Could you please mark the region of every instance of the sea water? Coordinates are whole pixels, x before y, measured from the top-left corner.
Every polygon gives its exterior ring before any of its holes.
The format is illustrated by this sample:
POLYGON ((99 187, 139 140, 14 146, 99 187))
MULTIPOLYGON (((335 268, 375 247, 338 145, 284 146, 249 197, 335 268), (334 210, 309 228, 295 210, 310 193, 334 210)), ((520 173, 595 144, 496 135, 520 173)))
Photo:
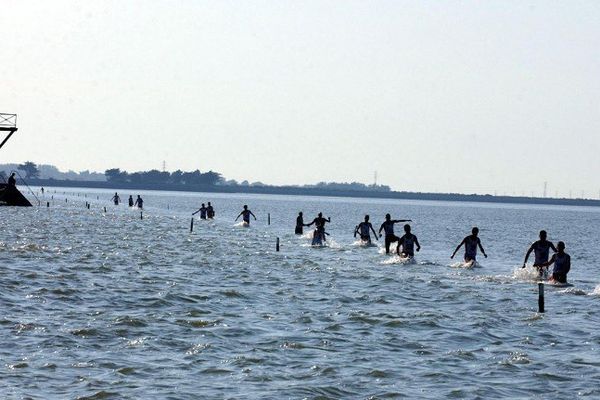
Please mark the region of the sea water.
MULTIPOLYGON (((46 188, 41 205, 30 208, 0 208, 0 369, 0 399, 214 399, 469 398, 600 398, 600 271, 599 262, 600 212, 597 208, 200 193, 142 192, 144 211, 111 204, 112 190, 46 188), (547 229, 550 241, 564 240, 572 260, 569 288, 546 287, 546 314, 537 313, 537 275, 530 269, 521 270, 524 254, 541 229, 547 229), (408 219, 423 248, 411 263, 388 255, 380 247, 358 246, 353 229, 369 213, 376 231, 388 211, 393 218, 408 219), (489 258, 480 255, 476 268, 452 268, 462 257, 462 249, 452 261, 449 255, 474 226, 480 227, 480 238, 489 258), (302 210, 308 223, 321 211, 332 220, 327 226, 329 247, 310 247, 310 234, 294 235, 295 217, 302 210), (191 213, 210 200, 216 209, 215 221, 194 220, 194 231, 190 233, 191 213), (245 203, 257 217, 247 229, 233 222, 245 203), (275 252, 276 237, 280 237, 281 251, 275 252)), ((137 191, 119 191, 122 199, 137 191)))

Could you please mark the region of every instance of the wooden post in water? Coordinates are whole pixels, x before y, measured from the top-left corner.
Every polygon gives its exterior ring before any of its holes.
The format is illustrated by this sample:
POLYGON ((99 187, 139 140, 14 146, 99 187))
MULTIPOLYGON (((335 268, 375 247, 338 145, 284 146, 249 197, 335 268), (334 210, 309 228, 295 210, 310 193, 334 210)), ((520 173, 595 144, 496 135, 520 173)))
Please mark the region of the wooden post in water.
POLYGON ((271 222, 270 213, 268 213, 268 224, 269 226, 271 222))
POLYGON ((544 285, 541 281, 540 283, 538 283, 539 294, 538 301, 538 309, 539 313, 543 313, 545 312, 544 303, 544 285))
POLYGON ((143 211, 140 211, 140 219, 143 219, 143 211))
POLYGON ((106 213, 106 207, 104 207, 104 213, 106 213))
POLYGON ((192 215, 190 226, 190 233, 194 232, 193 231, 194 223, 194 218, 192 215))
POLYGON ((50 207, 50 202, 47 202, 47 207, 50 207))
POLYGON ((280 250, 280 240, 278 236, 276 239, 276 251, 279 252, 280 250))

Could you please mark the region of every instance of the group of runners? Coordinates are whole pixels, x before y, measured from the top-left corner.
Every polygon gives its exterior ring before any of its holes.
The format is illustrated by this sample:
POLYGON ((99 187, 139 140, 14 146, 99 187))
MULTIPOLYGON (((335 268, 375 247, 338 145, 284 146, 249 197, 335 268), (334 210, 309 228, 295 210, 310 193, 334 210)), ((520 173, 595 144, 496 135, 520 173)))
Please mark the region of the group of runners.
MULTIPOLYGON (((421 247, 417 237, 412 233, 410 224, 404 224, 404 235, 399 237, 394 234, 394 223, 413 222, 409 219, 392 220, 390 214, 386 214, 377 234, 373 227, 369 215, 365 215, 364 221, 355 226, 354 237, 359 235, 362 242, 371 245, 371 231, 377 241, 380 237, 384 237, 386 254, 390 254, 390 247, 392 243, 396 243, 396 255, 405 258, 414 258, 415 249, 418 253, 421 247), (383 230, 385 236, 381 235, 383 230)), ((565 252, 565 242, 559 241, 555 247, 553 243, 547 240, 547 231, 541 230, 539 236, 539 240, 532 244, 527 253, 522 267, 525 268, 529 256, 533 252, 535 256, 534 267, 538 270, 540 277, 547 277, 548 267, 554 264, 553 271, 548 280, 558 283, 567 283, 567 274, 570 270, 570 255, 565 252), (551 248, 555 252, 550 259, 549 255, 551 248)), ((466 236, 459 244, 450 257, 452 260, 462 246, 464 246, 464 264, 472 264, 476 262, 479 249, 486 259, 487 255, 478 236, 479 232, 478 227, 473 227, 470 235, 466 236)), ((313 234, 313 245, 321 245, 326 239, 325 223, 330 222, 330 218, 324 218, 321 212, 310 224, 304 224, 302 212, 300 212, 296 221, 295 234, 303 234, 303 227, 315 224, 316 228, 313 234)))
MULTIPOLYGON (((370 215, 365 215, 364 220, 355 227, 354 238, 358 235, 364 244, 372 245, 371 231, 376 240, 383 236, 385 245, 385 253, 389 254, 392 243, 396 243, 396 255, 405 258, 413 258, 416 252, 420 251, 421 246, 416 235, 411 232, 411 227, 408 223, 403 226, 404 233, 401 237, 395 236, 394 225, 398 223, 413 222, 409 219, 392 219, 388 212, 377 233, 370 221, 370 215)), ((555 247, 553 243, 547 240, 547 233, 543 229, 539 234, 539 240, 533 243, 526 253, 523 267, 524 269, 531 253, 535 255, 534 266, 538 271, 541 277, 545 277, 549 266, 554 264, 554 269, 548 280, 560 283, 566 283, 567 275, 570 269, 570 257, 565 251, 565 242, 559 241, 555 247), (550 250, 555 252, 550 258, 550 250)), ((325 244, 328 234, 325 229, 326 223, 331 223, 331 218, 323 216, 321 212, 309 223, 304 222, 303 212, 299 212, 296 219, 295 234, 302 235, 305 227, 315 226, 312 237, 312 245, 319 246, 325 244)), ((477 262, 478 249, 487 259, 487 255, 478 236, 480 230, 473 226, 471 233, 462 240, 451 255, 452 260, 460 248, 464 246, 464 260, 465 264, 477 262)), ((236 218, 236 222, 241 216, 244 226, 249 226, 251 216, 256 221, 256 217, 246 204, 236 218)), ((207 208, 203 203, 201 208, 192 215, 200 212, 200 218, 214 218, 214 211, 209 201, 207 208)))
MULTIPOLYGON (((128 203, 129 207, 136 207, 140 209, 143 209, 143 202, 144 202, 140 195, 137 195, 137 199, 134 201, 133 197, 131 194, 128 199, 128 203)), ((114 195, 111 199, 112 202, 113 200, 114 205, 119 205, 121 201, 121 199, 117 192, 116 191, 114 195)))

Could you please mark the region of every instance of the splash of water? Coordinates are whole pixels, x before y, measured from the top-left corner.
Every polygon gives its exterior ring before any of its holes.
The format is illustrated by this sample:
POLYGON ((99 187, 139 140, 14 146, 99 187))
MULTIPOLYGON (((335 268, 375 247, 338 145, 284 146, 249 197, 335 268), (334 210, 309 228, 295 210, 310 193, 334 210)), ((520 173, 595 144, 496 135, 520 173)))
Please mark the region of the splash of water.
POLYGON ((540 281, 541 278, 537 269, 537 268, 528 265, 526 268, 517 267, 513 268, 512 279, 520 281, 534 282, 540 281))
POLYGON ((589 293, 589 295, 594 296, 600 296, 600 284, 596 286, 593 291, 589 293))

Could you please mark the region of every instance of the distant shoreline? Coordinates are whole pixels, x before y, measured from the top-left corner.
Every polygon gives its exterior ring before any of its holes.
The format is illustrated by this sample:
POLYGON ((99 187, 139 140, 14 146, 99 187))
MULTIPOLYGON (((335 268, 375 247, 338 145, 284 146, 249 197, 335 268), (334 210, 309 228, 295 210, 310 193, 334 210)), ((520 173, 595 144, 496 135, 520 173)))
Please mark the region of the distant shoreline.
POLYGON ((444 193, 398 192, 392 191, 388 192, 352 190, 338 190, 315 188, 308 188, 288 186, 255 186, 195 185, 161 184, 154 185, 145 183, 141 184, 92 181, 77 181, 50 179, 30 179, 26 182, 31 186, 44 186, 77 187, 97 189, 106 189, 159 190, 175 192, 241 193, 258 194, 276 194, 302 196, 342 197, 351 197, 381 199, 416 200, 453 201, 489 203, 529 204, 600 207, 600 200, 582 199, 563 199, 514 196, 498 196, 474 194, 444 193))
POLYGON ((271 194, 334 197, 345 197, 414 200, 448 201, 492 203, 525 204, 578 206, 600 206, 600 200, 582 199, 548 198, 513 196, 501 196, 470 194, 434 193, 383 191, 337 190, 317 188, 309 188, 285 186, 246 186, 206 185, 152 184, 119 183, 104 181, 85 181, 42 179, 28 179, 27 183, 31 186, 55 187, 75 187, 105 189, 157 190, 166 191, 226 193, 271 194))

